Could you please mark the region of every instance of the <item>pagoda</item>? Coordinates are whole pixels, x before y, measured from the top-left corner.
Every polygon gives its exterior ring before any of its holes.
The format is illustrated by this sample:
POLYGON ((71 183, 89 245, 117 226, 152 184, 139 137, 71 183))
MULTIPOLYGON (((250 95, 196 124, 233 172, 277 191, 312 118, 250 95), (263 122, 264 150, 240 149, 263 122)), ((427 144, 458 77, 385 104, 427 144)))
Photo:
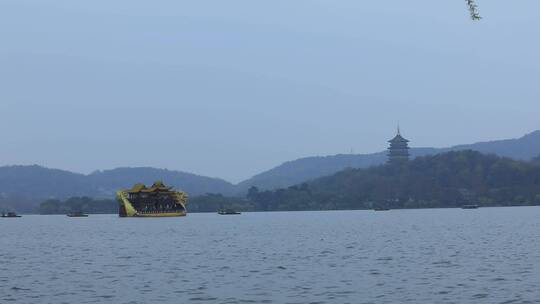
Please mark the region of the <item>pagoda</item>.
POLYGON ((396 136, 392 139, 388 141, 390 145, 388 149, 388 163, 392 164, 405 162, 409 160, 409 148, 408 144, 409 140, 405 139, 400 133, 400 129, 398 125, 396 136))

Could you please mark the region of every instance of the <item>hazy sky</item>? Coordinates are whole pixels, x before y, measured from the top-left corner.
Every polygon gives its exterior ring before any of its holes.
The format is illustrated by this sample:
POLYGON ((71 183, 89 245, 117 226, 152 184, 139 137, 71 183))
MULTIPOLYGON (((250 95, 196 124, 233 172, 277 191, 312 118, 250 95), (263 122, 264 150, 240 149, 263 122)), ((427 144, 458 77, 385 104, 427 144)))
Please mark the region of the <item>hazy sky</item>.
POLYGON ((446 146, 483 140, 518 137, 540 127, 540 0, 477 0, 483 20, 477 23, 469 20, 464 0, 427 1, 299 0, 276 1, 246 0, 187 1, 89 0, 0 0, 0 164, 36 164, 86 173, 121 166, 155 166, 224 178, 236 182, 286 161, 306 156, 354 152, 367 153, 384 149, 398 122, 413 146, 446 146))

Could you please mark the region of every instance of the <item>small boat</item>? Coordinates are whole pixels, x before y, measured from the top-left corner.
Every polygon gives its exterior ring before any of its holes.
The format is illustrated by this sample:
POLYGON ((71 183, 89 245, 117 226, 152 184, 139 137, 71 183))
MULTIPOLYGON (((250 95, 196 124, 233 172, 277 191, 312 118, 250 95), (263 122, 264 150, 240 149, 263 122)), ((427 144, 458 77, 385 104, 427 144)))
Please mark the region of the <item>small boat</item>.
POLYGON ((68 217, 88 217, 88 215, 83 213, 84 212, 72 212, 67 214, 68 217))
POLYGON ((379 207, 380 208, 375 208, 372 210, 377 211, 387 211, 391 210, 388 208, 379 207))
POLYGON ((5 218, 20 218, 21 216, 16 214, 15 212, 6 212, 8 213, 2 212, 2 216, 0 217, 5 218))
POLYGON ((241 213, 236 211, 232 209, 221 209, 223 210, 219 210, 218 213, 220 215, 240 215, 241 213))
POLYGON ((462 209, 477 209, 481 206, 474 204, 470 204, 472 205, 464 205, 463 204, 462 209))

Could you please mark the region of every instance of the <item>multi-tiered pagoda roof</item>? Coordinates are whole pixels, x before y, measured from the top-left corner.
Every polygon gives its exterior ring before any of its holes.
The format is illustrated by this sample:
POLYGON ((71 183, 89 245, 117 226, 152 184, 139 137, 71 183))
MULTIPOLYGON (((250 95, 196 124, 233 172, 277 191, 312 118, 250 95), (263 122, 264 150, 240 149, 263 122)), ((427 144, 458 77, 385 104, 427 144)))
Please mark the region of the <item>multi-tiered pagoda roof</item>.
POLYGON ((162 192, 167 192, 172 190, 172 187, 165 186, 162 181, 156 181, 151 187, 147 188, 144 184, 140 183, 136 184, 130 189, 126 192, 131 193, 141 193, 162 192))
POLYGON ((409 152, 409 148, 408 144, 409 140, 405 139, 400 133, 399 126, 395 137, 387 142, 391 143, 388 149, 388 163, 399 163, 408 160, 410 155, 409 152))

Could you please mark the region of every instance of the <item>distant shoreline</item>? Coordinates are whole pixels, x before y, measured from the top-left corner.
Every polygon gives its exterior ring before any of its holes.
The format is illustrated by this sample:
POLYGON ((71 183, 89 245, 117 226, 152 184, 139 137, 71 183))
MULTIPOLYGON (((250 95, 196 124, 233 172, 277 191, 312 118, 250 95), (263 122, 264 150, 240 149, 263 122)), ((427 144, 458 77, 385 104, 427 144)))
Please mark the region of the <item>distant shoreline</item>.
MULTIPOLYGON (((327 210, 275 210, 265 211, 261 210, 249 211, 241 211, 244 213, 269 213, 292 212, 332 212, 355 211, 374 211, 374 209, 329 209, 327 210)), ((400 208, 390 209, 387 211, 395 211, 418 210, 428 210, 451 209, 462 209, 462 207, 428 207, 424 208, 400 208)), ((491 206, 479 206, 478 210, 479 209, 496 208, 508 208, 531 207, 540 207, 540 205, 495 205, 491 206)), ((21 213, 21 215, 32 215, 55 216, 64 216, 67 214, 59 214, 61 213, 53 214, 27 213, 21 213)), ((188 208, 188 214, 210 214, 217 213, 217 211, 190 212, 188 208)), ((116 213, 86 213, 92 215, 119 215, 116 213)))

